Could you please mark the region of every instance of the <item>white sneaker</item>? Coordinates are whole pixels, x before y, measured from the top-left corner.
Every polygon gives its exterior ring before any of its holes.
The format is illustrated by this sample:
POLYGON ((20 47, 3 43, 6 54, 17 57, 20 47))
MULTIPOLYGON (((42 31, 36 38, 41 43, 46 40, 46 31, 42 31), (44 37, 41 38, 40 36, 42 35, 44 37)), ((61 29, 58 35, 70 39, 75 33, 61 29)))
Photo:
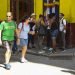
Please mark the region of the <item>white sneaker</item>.
POLYGON ((54 49, 52 48, 47 49, 50 51, 51 51, 54 49))
POLYGON ((48 47, 44 47, 43 50, 46 50, 47 48, 48 47))
POLYGON ((25 63, 29 61, 24 58, 21 58, 21 63, 25 63))
POLYGON ((45 53, 46 52, 42 50, 42 51, 37 52, 40 54, 45 53))

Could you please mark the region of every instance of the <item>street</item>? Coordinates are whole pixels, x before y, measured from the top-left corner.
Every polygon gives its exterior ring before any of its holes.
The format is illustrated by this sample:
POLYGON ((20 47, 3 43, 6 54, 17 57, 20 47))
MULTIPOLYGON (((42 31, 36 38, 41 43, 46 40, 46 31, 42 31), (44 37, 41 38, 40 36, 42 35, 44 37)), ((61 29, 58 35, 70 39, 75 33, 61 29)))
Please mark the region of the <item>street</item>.
POLYGON ((20 63, 20 57, 21 53, 17 53, 13 55, 12 53, 12 55, 10 63, 12 67, 10 68, 12 69, 8 70, 5 69, 3 64, 4 60, 4 53, 5 51, 0 50, 0 54, 1 52, 0 57, 0 75, 75 75, 75 57, 71 56, 65 57, 57 57, 52 59, 51 57, 40 56, 32 54, 28 54, 27 52, 26 59, 29 61, 26 63, 20 63))

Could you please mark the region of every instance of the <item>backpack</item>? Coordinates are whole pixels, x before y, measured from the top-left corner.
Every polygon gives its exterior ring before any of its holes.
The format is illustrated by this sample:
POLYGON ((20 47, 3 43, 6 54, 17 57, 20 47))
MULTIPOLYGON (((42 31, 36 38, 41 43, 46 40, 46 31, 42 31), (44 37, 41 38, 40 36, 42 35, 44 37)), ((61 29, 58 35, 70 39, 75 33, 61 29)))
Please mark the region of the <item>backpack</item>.
POLYGON ((21 32, 23 30, 24 26, 24 22, 22 22, 21 32))
MULTIPOLYGON (((67 19, 66 21, 66 25, 68 25, 67 19)), ((62 21, 62 24, 65 24, 63 22, 64 18, 62 21)))
POLYGON ((42 36, 46 35, 46 27, 42 25, 40 25, 38 29, 38 34, 42 36))

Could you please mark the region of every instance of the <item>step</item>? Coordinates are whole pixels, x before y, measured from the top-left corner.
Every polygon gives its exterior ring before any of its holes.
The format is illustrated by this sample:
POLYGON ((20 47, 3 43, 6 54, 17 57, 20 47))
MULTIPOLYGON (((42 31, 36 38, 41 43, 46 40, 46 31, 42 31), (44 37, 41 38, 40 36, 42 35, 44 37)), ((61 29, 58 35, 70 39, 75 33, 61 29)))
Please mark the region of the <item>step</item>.
POLYGON ((27 53, 35 55, 37 55, 49 57, 60 57, 64 56, 62 57, 67 56, 65 57, 74 56, 75 54, 75 53, 71 52, 63 52, 51 53, 39 53, 36 51, 28 50, 27 53))

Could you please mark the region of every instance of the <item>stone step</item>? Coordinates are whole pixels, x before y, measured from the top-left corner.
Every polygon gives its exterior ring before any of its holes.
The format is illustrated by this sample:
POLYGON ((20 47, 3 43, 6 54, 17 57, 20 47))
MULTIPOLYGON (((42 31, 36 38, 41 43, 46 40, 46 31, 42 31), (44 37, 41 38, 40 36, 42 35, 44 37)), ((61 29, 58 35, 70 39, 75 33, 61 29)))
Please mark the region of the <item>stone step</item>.
MULTIPOLYGON (((51 59, 66 59, 70 58, 71 59, 74 55, 75 57, 75 49, 70 49, 66 50, 63 52, 59 52, 53 53, 49 51, 44 53, 38 53, 39 50, 34 49, 32 50, 27 50, 27 53, 30 54, 40 56, 49 57, 51 59)), ((0 54, 1 56, 4 55, 5 51, 6 50, 0 50, 0 54)))
POLYGON ((49 52, 45 53, 47 52, 43 53, 39 53, 36 51, 28 50, 27 53, 37 55, 49 57, 63 57, 61 56, 65 57, 63 56, 69 57, 70 56, 74 56, 75 54, 74 52, 64 52, 66 51, 62 52, 59 52, 55 53, 49 52))

